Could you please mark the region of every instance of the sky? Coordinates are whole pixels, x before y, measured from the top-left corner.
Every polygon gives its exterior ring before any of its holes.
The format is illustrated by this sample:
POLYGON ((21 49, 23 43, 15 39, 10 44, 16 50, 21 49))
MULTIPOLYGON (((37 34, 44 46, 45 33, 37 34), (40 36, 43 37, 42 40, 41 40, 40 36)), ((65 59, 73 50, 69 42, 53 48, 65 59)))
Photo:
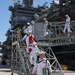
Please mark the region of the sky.
MULTIPOLYGON (((4 42, 5 41, 7 37, 5 35, 7 31, 10 27, 11 26, 9 22, 11 14, 12 13, 8 10, 9 6, 13 6, 14 4, 13 5, 13 0, 0 0, 0 42, 4 42)), ((39 5, 43 5, 45 3, 43 2, 48 2, 47 6, 50 6, 50 3, 53 1, 51 0, 33 0, 33 6, 35 6, 36 7, 39 3, 39 5)), ((21 0, 20 0, 21 2, 23 1, 21 0)))

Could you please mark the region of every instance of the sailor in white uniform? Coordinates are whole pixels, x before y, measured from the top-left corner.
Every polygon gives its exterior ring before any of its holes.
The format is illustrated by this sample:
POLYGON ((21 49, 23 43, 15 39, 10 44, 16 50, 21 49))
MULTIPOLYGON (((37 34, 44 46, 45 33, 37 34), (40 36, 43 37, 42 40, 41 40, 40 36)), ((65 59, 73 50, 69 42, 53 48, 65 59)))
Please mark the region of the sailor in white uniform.
POLYGON ((32 33, 32 25, 30 23, 26 23, 28 24, 27 31, 29 31, 29 29, 32 33))
POLYGON ((29 45, 28 50, 30 54, 30 61, 31 65, 34 65, 37 59, 37 53, 39 52, 39 48, 38 48, 36 43, 34 39, 34 36, 30 35, 29 38, 30 40, 31 38, 31 42, 29 39, 29 45), (33 39, 33 40, 32 41, 32 39, 33 39))
POLYGON ((34 33, 34 27, 35 21, 33 19, 31 22, 32 30, 33 35, 34 33))
POLYGON ((32 27, 29 22, 28 24, 27 22, 27 29, 24 25, 23 29, 24 37, 20 40, 22 41, 26 39, 27 35, 28 33, 29 35, 29 30, 31 34, 32 32, 32 27))
POLYGON ((47 30, 48 22, 46 18, 43 18, 44 22, 44 36, 47 36, 48 34, 47 30))
POLYGON ((31 45, 28 47, 30 55, 30 60, 31 66, 35 66, 34 65, 37 60, 37 54, 39 50, 36 44, 36 42, 33 42, 34 46, 31 45), (30 49, 31 49, 31 50, 30 51, 30 49))
POLYGON ((65 26, 63 32, 65 33, 67 29, 68 35, 69 37, 71 32, 72 32, 70 28, 70 17, 67 15, 64 16, 66 17, 65 26))
POLYGON ((40 51, 39 54, 39 58, 40 56, 39 61, 36 62, 34 67, 33 68, 32 74, 41 75, 52 75, 51 71, 52 71, 50 63, 45 57, 45 52, 44 51, 40 51))
POLYGON ((26 52, 30 54, 30 61, 31 65, 34 65, 35 61, 36 63, 37 57, 37 53, 39 52, 39 48, 38 48, 34 38, 34 34, 33 36, 32 31, 30 31, 29 29, 28 34, 26 38, 26 42, 27 48, 26 50, 28 51, 26 52))

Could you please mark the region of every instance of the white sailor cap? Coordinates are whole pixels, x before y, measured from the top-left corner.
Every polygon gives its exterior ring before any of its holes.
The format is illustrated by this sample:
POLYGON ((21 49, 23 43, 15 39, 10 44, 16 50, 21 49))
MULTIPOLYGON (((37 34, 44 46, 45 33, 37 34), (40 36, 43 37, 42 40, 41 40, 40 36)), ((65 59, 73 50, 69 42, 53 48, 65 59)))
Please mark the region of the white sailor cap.
POLYGON ((30 23, 27 23, 27 25, 30 25, 30 23))
POLYGON ((67 17, 68 17, 68 14, 64 15, 67 17))
POLYGON ((45 52, 44 51, 40 51, 39 54, 45 54, 45 52))

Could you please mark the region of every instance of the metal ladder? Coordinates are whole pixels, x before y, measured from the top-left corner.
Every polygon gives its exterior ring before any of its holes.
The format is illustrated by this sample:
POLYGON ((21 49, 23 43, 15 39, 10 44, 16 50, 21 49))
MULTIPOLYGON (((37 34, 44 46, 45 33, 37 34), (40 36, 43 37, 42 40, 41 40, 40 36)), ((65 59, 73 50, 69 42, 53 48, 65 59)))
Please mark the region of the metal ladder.
POLYGON ((31 73, 32 68, 29 60, 29 56, 26 51, 26 47, 25 43, 20 41, 21 38, 18 38, 17 35, 13 35, 12 33, 12 37, 16 39, 15 40, 12 44, 12 49, 11 54, 12 52, 11 59, 11 67, 12 75, 13 75, 13 74, 16 70, 18 74, 21 75, 28 75, 28 73, 31 73))

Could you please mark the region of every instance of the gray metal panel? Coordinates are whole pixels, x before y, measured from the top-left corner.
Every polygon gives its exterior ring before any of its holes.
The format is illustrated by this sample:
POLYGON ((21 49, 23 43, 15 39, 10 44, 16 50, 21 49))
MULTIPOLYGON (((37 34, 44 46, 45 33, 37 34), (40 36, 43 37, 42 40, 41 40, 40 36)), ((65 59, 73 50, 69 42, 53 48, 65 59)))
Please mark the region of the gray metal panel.
POLYGON ((48 39, 44 37, 44 27, 43 23, 38 22, 40 23, 35 23, 34 28, 34 32, 35 30, 34 35, 36 40, 44 40, 48 39))

